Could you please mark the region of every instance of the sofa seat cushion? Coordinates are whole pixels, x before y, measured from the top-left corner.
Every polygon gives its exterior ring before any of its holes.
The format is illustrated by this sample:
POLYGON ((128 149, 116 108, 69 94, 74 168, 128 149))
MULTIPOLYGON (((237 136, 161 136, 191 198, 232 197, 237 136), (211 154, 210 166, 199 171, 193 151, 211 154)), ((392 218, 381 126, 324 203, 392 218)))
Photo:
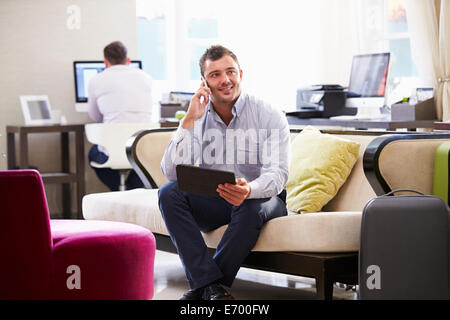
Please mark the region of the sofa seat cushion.
MULTIPOLYGON (((359 247, 361 216, 361 212, 318 212, 313 215, 307 214, 299 214, 290 212, 288 216, 276 218, 269 221, 263 226, 258 240, 252 251, 263 251, 267 252, 286 251, 311 252, 349 252, 358 251, 359 247)), ((223 226, 215 230, 203 234, 208 247, 216 248, 227 226, 223 226)))
MULTIPOLYGON (((253 251, 288 251, 311 252, 349 252, 358 251, 361 219, 361 212, 318 212, 314 214, 298 214, 290 212, 288 216, 273 219, 264 225, 253 251)), ((127 222, 140 225, 158 234, 169 235, 158 207, 158 194, 156 189, 135 189, 133 190, 101 193, 86 195, 83 199, 83 215, 86 220, 103 220, 127 222)), ((209 247, 215 248, 219 242, 227 226, 223 226, 215 230, 203 234, 206 242, 209 247)))
POLYGON ((126 222, 136 224, 144 227, 155 233, 169 235, 159 210, 157 189, 134 189, 132 190, 100 193, 90 194, 83 197, 82 207, 83 217, 88 220, 102 220, 126 222))

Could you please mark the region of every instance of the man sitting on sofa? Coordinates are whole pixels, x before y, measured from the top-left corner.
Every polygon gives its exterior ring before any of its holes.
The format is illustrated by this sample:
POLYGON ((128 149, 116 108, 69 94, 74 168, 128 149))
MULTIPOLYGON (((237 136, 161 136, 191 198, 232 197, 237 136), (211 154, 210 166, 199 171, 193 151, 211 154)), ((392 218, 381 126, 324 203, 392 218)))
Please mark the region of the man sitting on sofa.
POLYGON ((162 172, 169 181, 159 191, 159 206, 172 240, 177 249, 187 277, 190 289, 180 298, 184 300, 199 300, 234 299, 223 286, 231 287, 241 264, 254 246, 264 223, 273 218, 287 215, 284 190, 288 177, 289 127, 285 116, 278 110, 266 103, 241 91, 241 83, 243 72, 234 53, 221 46, 213 46, 206 50, 199 62, 203 82, 192 99, 186 115, 175 134, 166 151, 161 163, 162 172), (202 167, 235 172, 236 184, 217 185, 218 198, 179 191, 176 179, 176 165, 181 164, 198 164, 202 167), (226 224, 229 224, 212 258, 209 253, 200 231, 208 232, 226 224))

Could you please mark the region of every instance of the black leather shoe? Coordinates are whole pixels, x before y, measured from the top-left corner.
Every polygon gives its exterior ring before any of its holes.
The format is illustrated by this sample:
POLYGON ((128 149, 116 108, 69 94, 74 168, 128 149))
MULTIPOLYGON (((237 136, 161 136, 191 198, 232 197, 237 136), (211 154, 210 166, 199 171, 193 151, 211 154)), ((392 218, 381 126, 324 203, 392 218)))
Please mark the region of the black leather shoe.
POLYGON ((179 300, 202 300, 202 298, 203 288, 193 290, 191 289, 186 292, 179 300))
POLYGON ((234 297, 227 292, 227 290, 220 285, 218 284, 213 284, 206 286, 203 290, 202 299, 205 300, 234 300, 234 297))

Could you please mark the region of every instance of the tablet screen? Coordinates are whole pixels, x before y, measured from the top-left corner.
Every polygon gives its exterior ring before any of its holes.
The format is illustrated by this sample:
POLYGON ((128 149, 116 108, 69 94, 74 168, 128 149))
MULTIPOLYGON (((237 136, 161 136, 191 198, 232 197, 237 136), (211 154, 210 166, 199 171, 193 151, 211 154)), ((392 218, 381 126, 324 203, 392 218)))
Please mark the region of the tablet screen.
POLYGON ((233 172, 205 168, 189 165, 177 165, 176 168, 178 187, 182 191, 198 194, 219 197, 219 194, 216 190, 219 184, 230 183, 235 185, 235 176, 233 172))

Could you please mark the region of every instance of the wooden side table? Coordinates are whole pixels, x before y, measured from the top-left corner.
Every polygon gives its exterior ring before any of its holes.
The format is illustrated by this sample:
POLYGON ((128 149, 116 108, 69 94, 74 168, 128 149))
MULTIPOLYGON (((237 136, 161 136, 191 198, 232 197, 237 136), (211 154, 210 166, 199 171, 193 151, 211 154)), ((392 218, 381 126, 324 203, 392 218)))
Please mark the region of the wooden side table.
POLYGON ((35 133, 50 133, 52 132, 61 134, 61 162, 62 172, 48 173, 41 173, 42 178, 44 183, 53 183, 62 184, 63 218, 71 218, 71 202, 70 183, 76 183, 77 187, 77 217, 82 218, 81 210, 82 200, 85 193, 85 184, 84 175, 85 171, 84 138, 84 124, 73 124, 69 125, 24 126, 6 126, 7 138, 7 161, 8 169, 26 169, 29 167, 28 146, 28 135, 35 133), (69 133, 75 133, 75 172, 71 174, 70 169, 69 138, 69 133), (19 150, 20 164, 16 163, 15 135, 18 134, 19 140, 19 150))

